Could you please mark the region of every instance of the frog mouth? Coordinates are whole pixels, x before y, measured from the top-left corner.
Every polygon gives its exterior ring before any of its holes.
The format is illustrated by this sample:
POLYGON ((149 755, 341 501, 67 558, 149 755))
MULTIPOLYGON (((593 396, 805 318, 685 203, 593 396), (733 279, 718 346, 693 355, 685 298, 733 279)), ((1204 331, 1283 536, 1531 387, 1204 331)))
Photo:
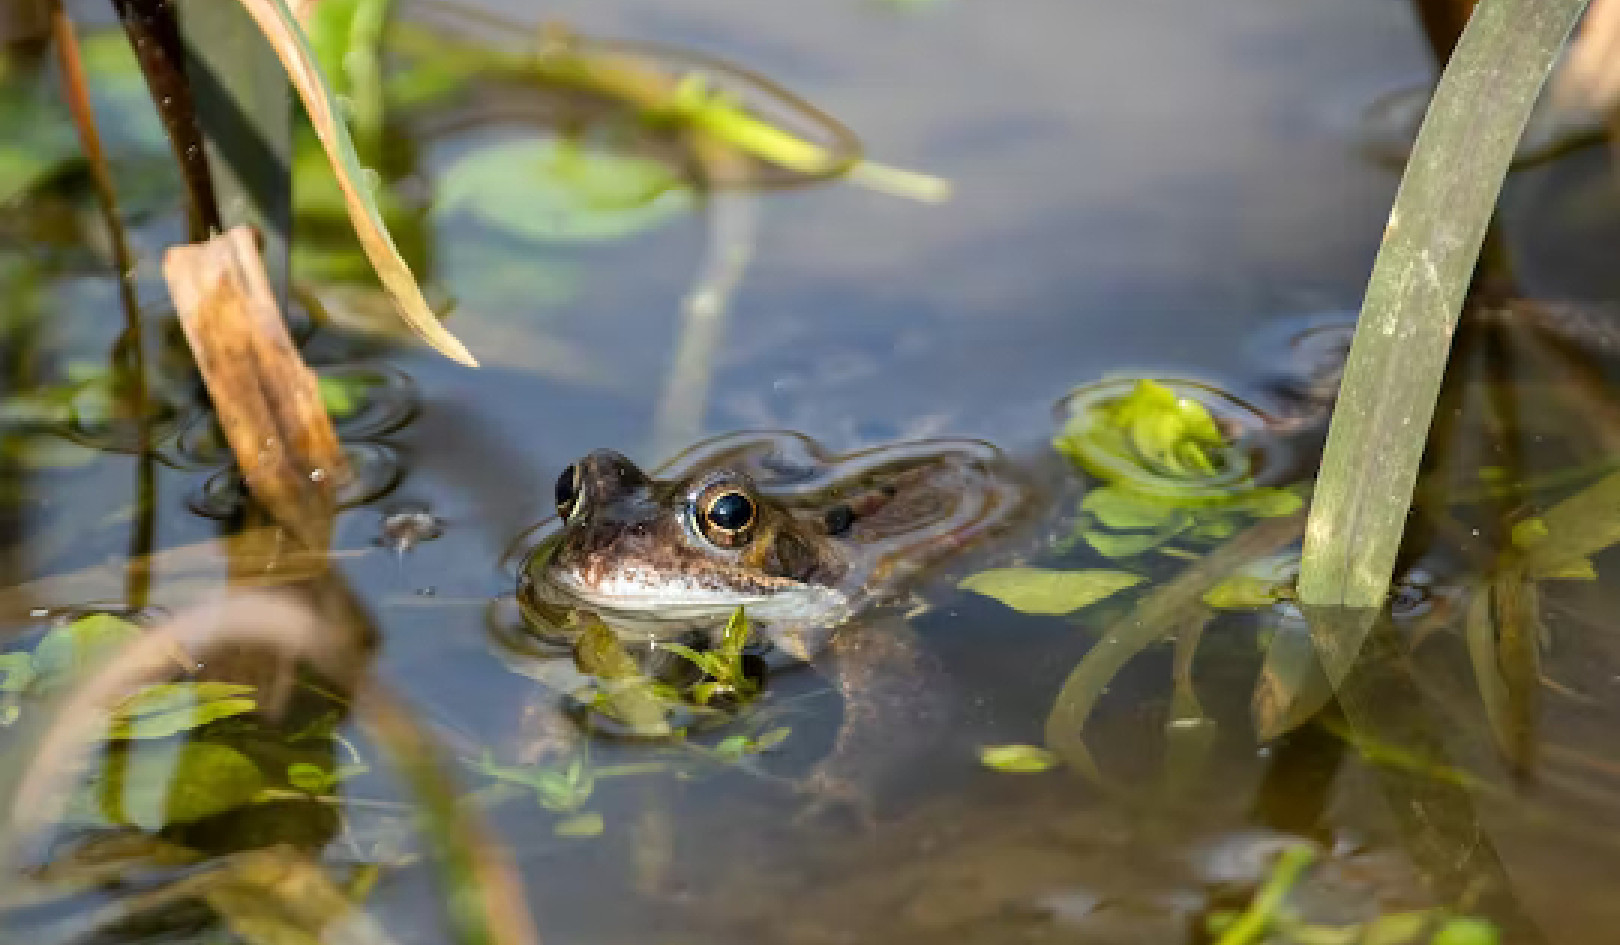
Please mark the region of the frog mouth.
POLYGON ((592 611, 610 625, 645 632, 676 632, 696 626, 723 623, 741 606, 751 620, 826 626, 842 621, 851 610, 846 596, 835 588, 793 582, 744 588, 721 585, 688 576, 652 574, 633 569, 592 580, 572 569, 551 568, 533 585, 538 596, 550 604, 592 611))

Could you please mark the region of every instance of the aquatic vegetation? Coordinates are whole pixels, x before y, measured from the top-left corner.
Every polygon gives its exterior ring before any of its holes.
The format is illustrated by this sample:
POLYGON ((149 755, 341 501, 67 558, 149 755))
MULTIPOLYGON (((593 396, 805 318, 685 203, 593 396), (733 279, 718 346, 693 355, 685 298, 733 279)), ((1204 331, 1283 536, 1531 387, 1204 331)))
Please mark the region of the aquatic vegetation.
POLYGON ((1255 432, 1263 421, 1240 403, 1204 386, 1144 379, 1118 379, 1080 388, 1064 401, 1066 417, 1052 447, 1102 483, 1085 494, 1075 535, 1107 558, 1128 558, 1158 549, 1179 536, 1196 541, 1221 540, 1233 534, 1245 517, 1278 517, 1292 514, 1304 505, 1298 490, 1255 482, 1256 474, 1264 472, 1264 457, 1238 439, 1255 432), (1219 422, 1205 401, 1223 409, 1219 422))
POLYGON ((1496 926, 1483 918, 1456 915, 1445 909, 1428 909, 1381 914, 1360 924, 1340 925, 1313 922, 1290 903, 1290 895, 1321 858, 1317 850, 1308 844, 1295 844, 1284 847, 1276 856, 1267 876, 1242 912, 1216 911, 1206 917, 1206 926, 1214 945, 1255 945, 1267 941, 1283 945, 1473 945, 1496 945, 1502 940, 1496 926))
POLYGON ((739 606, 728 621, 717 644, 711 651, 699 652, 678 643, 663 643, 660 648, 683 656, 702 672, 705 678, 691 687, 691 697, 699 705, 707 706, 718 697, 737 702, 745 703, 758 694, 758 685, 748 676, 743 663, 744 650, 750 639, 751 629, 743 607, 739 606))
POLYGON ((1067 571, 1022 567, 996 569, 980 572, 962 580, 957 586, 995 599, 1015 610, 1031 614, 1064 615, 1091 605, 1125 589, 1142 583, 1143 577, 1128 572, 1094 569, 1067 571))
POLYGON ((979 750, 980 763, 989 769, 1005 773, 1027 774, 1040 773, 1050 770, 1058 765, 1060 760, 1054 752, 1038 746, 1022 744, 982 746, 979 750))
POLYGON ((650 228, 690 208, 694 199, 690 186, 666 162, 598 149, 568 137, 541 140, 519 140, 473 150, 446 168, 440 179, 433 210, 435 214, 468 213, 483 224, 525 239, 548 241, 616 240, 650 228))
MULTIPOLYGON (((1408 164, 1370 280, 1331 425, 1312 508, 1300 578, 1300 599, 1310 606, 1375 608, 1381 605, 1390 582, 1453 334, 1497 197, 1526 120, 1561 46, 1586 6, 1585 0, 1566 0, 1544 5, 1513 0, 1486 0, 1478 5, 1441 79, 1408 164)), ((1341 678, 1360 641, 1340 640, 1328 676, 1341 678)))

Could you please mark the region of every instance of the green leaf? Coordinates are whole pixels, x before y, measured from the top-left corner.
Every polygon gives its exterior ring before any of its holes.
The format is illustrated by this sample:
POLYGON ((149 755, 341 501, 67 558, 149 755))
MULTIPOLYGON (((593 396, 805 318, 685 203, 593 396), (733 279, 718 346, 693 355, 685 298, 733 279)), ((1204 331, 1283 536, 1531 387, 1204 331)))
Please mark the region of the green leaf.
POLYGON ((1084 540, 1100 554, 1109 558, 1118 558, 1135 556, 1157 547, 1176 536, 1178 531, 1138 532, 1111 532, 1094 529, 1086 529, 1081 534, 1084 540))
POLYGON ((693 206, 692 192, 670 167, 659 161, 585 146, 565 138, 511 140, 473 150, 447 168, 439 181, 434 213, 465 212, 484 224, 526 239, 556 242, 605 241, 624 238, 662 223, 693 206))
POLYGON ((1067 614, 1101 600, 1121 590, 1143 582, 1141 577, 1128 572, 1105 570, 1060 571, 1026 567, 991 569, 971 576, 958 583, 960 588, 991 597, 1022 613, 1053 615, 1067 614))
POLYGON ((112 739, 140 739, 163 738, 195 729, 214 721, 254 711, 257 706, 252 696, 255 686, 220 682, 182 682, 148 686, 125 700, 114 712, 110 733, 112 739))
POLYGON ((1484 919, 1471 917, 1457 917, 1448 921, 1430 940, 1430 945, 1498 945, 1501 941, 1500 933, 1494 924, 1484 919))
POLYGON ((746 752, 748 745, 748 740, 746 736, 738 734, 725 737, 716 744, 713 750, 715 754, 725 761, 734 762, 740 759, 746 752))
POLYGON ((1239 573, 1227 578, 1208 590, 1203 596, 1204 603, 1216 609, 1255 609, 1267 607, 1279 600, 1279 585, 1274 581, 1248 574, 1239 573))
POLYGON ((1515 524, 1511 531, 1511 541, 1513 546, 1521 550, 1528 550, 1547 539, 1550 533, 1544 520, 1540 518, 1528 518, 1515 524))
POLYGON ((210 742, 186 742, 176 751, 142 749, 109 755, 92 783, 103 814, 111 823, 132 825, 154 832, 166 825, 192 823, 252 803, 265 785, 265 778, 256 765, 242 753, 226 745, 210 742))
POLYGON ((980 762, 987 767, 1005 773, 1041 773, 1056 767, 1060 761, 1056 754, 1042 747, 1024 744, 1009 744, 993 746, 982 746, 979 750, 980 762))
POLYGON ((1240 505, 1247 512, 1261 518, 1282 517, 1293 514, 1303 508, 1304 502, 1302 497, 1290 489, 1277 487, 1257 487, 1243 495, 1240 505))
POLYGON ((1354 945, 1406 945, 1415 941, 1433 916, 1430 910, 1418 910, 1381 915, 1369 922, 1360 935, 1353 939, 1354 945))
POLYGON ((325 794, 337 783, 338 778, 319 765, 308 762, 296 762, 289 765, 286 772, 288 781, 294 788, 313 795, 325 794))
POLYGON ((0 693, 17 693, 26 690, 35 677, 33 658, 29 653, 0 653, 0 693))
POLYGON ((138 625, 109 614, 89 614, 52 630, 40 641, 33 654, 33 667, 37 678, 43 686, 54 686, 63 683, 140 636, 142 632, 138 625))
POLYGON ((318 378, 318 390, 324 409, 334 420, 342 420, 358 412, 365 405, 367 393, 379 384, 375 377, 359 374, 333 376, 322 376, 318 378))
POLYGON ((1221 515, 1203 516, 1191 531, 1192 537, 1205 540, 1220 540, 1231 537, 1235 533, 1237 524, 1231 516, 1221 515))
POLYGON ((1111 529, 1130 530, 1157 528, 1183 516, 1183 512, 1172 503, 1135 493, 1115 485, 1106 485, 1089 491, 1081 502, 1081 509, 1096 516, 1101 524, 1111 529))
POLYGON ((1536 573, 1537 578, 1552 579, 1579 580, 1596 580, 1598 576, 1594 566, 1589 558, 1579 558, 1570 561, 1561 563, 1552 570, 1536 573))
POLYGON ((790 728, 783 726, 766 731, 753 740, 752 749, 757 752, 768 751, 778 746, 788 738, 791 732, 790 728))
POLYGON ((601 835, 605 827, 604 819, 600 813, 593 811, 586 811, 564 819, 557 823, 553 829, 556 836, 572 838, 589 838, 601 835))
POLYGON ((587 767, 583 758, 575 758, 565 766, 510 766, 495 763, 487 751, 474 766, 475 770, 497 780, 526 787, 533 791, 539 804, 549 810, 564 812, 576 810, 588 800, 594 788, 594 776, 587 767))

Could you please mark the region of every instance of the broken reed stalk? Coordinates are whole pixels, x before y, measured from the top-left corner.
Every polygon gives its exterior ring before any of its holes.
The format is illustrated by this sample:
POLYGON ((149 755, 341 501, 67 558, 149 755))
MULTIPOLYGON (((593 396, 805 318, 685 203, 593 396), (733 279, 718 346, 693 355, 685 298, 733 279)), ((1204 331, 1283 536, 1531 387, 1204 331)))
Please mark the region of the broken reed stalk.
POLYGON ((191 348, 228 441, 254 497, 309 550, 325 549, 335 506, 335 488, 349 474, 332 424, 322 405, 316 377, 303 362, 288 334, 250 230, 242 226, 201 244, 171 248, 164 258, 164 273, 191 348))
MULTIPOLYGON (((1481 0, 1441 78, 1404 174, 1369 284, 1335 408, 1308 524, 1299 587, 1301 602, 1314 607, 1377 608, 1382 604, 1390 582, 1455 325, 1505 173, 1542 84, 1587 0, 1481 0)), ((1358 641, 1338 640, 1330 645, 1337 655, 1353 655, 1358 641)), ((1345 666, 1328 665, 1330 680, 1339 678, 1345 666)))

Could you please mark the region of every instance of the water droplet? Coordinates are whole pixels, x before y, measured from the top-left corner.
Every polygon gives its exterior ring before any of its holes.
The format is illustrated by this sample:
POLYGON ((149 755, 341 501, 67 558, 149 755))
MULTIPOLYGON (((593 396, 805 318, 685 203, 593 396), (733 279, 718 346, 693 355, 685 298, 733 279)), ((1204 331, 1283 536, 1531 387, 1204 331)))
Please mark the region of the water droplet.
POLYGON ((443 532, 442 522, 423 506, 415 505, 402 507, 386 513, 381 522, 380 544, 402 554, 411 550, 418 544, 439 537, 443 532))

